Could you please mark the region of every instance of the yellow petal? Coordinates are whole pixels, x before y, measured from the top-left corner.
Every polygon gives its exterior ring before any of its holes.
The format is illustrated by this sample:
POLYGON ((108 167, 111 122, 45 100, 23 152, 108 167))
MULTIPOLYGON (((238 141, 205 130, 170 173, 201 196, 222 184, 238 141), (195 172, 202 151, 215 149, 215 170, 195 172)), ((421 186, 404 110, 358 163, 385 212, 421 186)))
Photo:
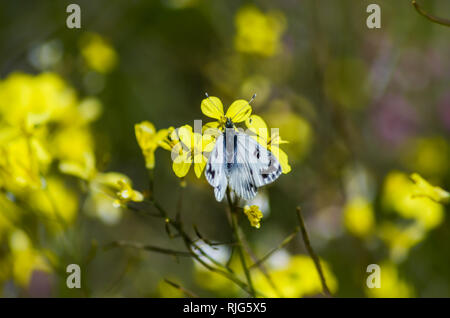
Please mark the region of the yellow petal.
POLYGON ((271 135, 271 144, 276 145, 289 143, 289 141, 285 140, 284 140, 280 137, 278 133, 271 135))
POLYGON ((271 150, 274 155, 278 160, 280 164, 282 169, 282 173, 285 174, 289 173, 291 171, 291 167, 288 162, 288 156, 283 150, 276 146, 272 146, 271 149, 271 150))
POLYGON ((409 176, 413 181, 416 184, 417 188, 414 195, 416 197, 427 197, 436 202, 443 203, 450 202, 450 193, 441 188, 437 186, 434 186, 427 181, 418 174, 414 173, 409 176))
POLYGON ((124 182, 130 184, 131 180, 125 175, 120 173, 114 172, 110 172, 106 173, 99 173, 97 174, 93 183, 97 183, 102 186, 107 187, 118 190, 118 186, 119 182, 123 182, 121 181, 119 180, 125 180, 124 182))
POLYGON ((198 133, 193 133, 193 145, 194 161, 195 163, 195 155, 200 154, 202 153, 203 147, 203 142, 202 135, 198 133))
POLYGON ((212 96, 209 97, 204 99, 203 99, 201 103, 201 109, 204 115, 208 116, 209 117, 217 119, 221 119, 224 116, 223 105, 219 98, 212 96))
POLYGON ((232 121, 236 123, 244 121, 251 116, 252 109, 248 101, 244 100, 240 99, 242 100, 238 100, 234 101, 228 109, 226 115, 226 117, 231 118, 232 121))
MULTIPOLYGON (((220 125, 219 122, 213 122, 218 125, 215 126, 217 127, 206 127, 209 123, 204 126, 203 125, 202 133, 204 137, 205 142, 207 143, 203 145, 208 145, 208 147, 211 147, 210 145, 212 144, 212 148, 217 137, 221 135, 223 132, 218 128, 216 128, 220 125), (212 143, 206 142, 209 140, 210 140, 211 142, 212 143)), ((212 150, 213 149, 209 150, 212 151, 212 150)))
POLYGON ((211 135, 205 134, 203 134, 202 139, 202 148, 203 152, 211 152, 213 149, 215 145, 215 137, 211 135))
POLYGON ((188 153, 183 153, 183 154, 177 157, 173 162, 173 163, 172 167, 177 177, 181 178, 185 176, 188 172, 190 168, 192 161, 188 153))
POLYGON ((59 170, 64 173, 72 175, 78 177, 82 179, 88 179, 88 177, 85 170, 83 166, 77 162, 69 161, 61 161, 59 165, 59 170))
POLYGON ((178 141, 178 137, 176 135, 175 129, 174 127, 170 127, 167 129, 163 129, 159 131, 157 135, 158 145, 162 147, 162 148, 166 150, 171 151, 173 146, 176 142, 173 141, 172 136, 175 135, 178 141))
POLYGON ((136 138, 140 147, 143 149, 148 148, 151 141, 151 140, 156 132, 154 125, 148 121, 144 121, 140 123, 135 125, 135 132, 136 138))
POLYGON ((248 129, 257 135, 267 143, 268 137, 268 129, 266 124, 262 118, 260 116, 256 115, 251 115, 246 121, 246 125, 248 129))
POLYGON ((84 161, 78 161, 64 160, 60 161, 59 168, 61 172, 75 176, 85 180, 89 180, 92 178, 94 178, 97 172, 96 167, 95 156, 90 152, 86 152, 83 157, 84 161))
POLYGON ((147 169, 154 169, 155 165, 155 158, 154 151, 152 150, 148 150, 144 151, 144 154, 146 166, 147 169))
POLYGON ((178 129, 178 135, 180 139, 185 146, 190 149, 193 147, 193 136, 192 127, 189 125, 184 125, 178 129))
POLYGON ((195 175, 198 177, 196 178, 200 178, 204 169, 206 165, 206 157, 202 155, 199 155, 194 157, 194 167, 195 175))
POLYGON ((132 201, 137 202, 142 202, 144 199, 144 197, 142 193, 138 191, 134 190, 133 189, 132 201))
POLYGON ((167 129, 162 129, 157 132, 155 137, 156 141, 158 144, 167 137, 169 130, 167 129))
POLYGON ((170 133, 170 139, 174 141, 179 141, 180 139, 178 135, 179 129, 173 129, 170 133))
POLYGON ((202 154, 205 150, 205 152, 209 152, 213 150, 215 138, 211 135, 207 133, 204 134, 194 133, 194 155, 202 154))
POLYGON ((204 125, 203 125, 202 129, 202 133, 209 130, 213 131, 215 129, 217 130, 219 128, 220 124, 220 122, 216 121, 212 121, 214 122, 209 122, 204 125))

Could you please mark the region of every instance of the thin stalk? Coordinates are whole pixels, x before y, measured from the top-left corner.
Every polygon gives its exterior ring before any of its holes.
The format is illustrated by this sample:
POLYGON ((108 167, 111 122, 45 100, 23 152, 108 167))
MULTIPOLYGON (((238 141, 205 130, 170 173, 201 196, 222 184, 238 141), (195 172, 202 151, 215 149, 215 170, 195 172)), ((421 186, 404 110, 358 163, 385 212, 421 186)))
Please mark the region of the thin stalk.
POLYGON ((183 203, 183 198, 184 186, 185 182, 182 178, 180 181, 179 191, 179 195, 177 203, 175 220, 178 222, 182 221, 181 220, 181 215, 183 203))
POLYGON ((312 258, 319 275, 321 282, 323 291, 325 295, 330 296, 331 296, 331 293, 327 285, 325 277, 318 257, 314 251, 311 245, 302 216, 300 207, 297 207, 297 214, 300 225, 300 228, 303 240, 306 248, 311 257, 312 258))
POLYGON ((300 229, 301 228, 297 228, 296 230, 287 237, 277 246, 271 250, 261 258, 250 266, 248 267, 251 269, 262 264, 264 262, 274 253, 278 250, 282 249, 285 246, 296 236, 300 229))
POLYGON ((174 288, 175 288, 179 290, 188 296, 192 298, 199 298, 199 296, 193 292, 183 287, 178 284, 167 279, 164 279, 164 282, 168 284, 174 288))
MULTIPOLYGON (((265 278, 266 280, 278 296, 279 297, 283 298, 283 296, 276 285, 275 284, 270 275, 268 271, 264 265, 258 258, 252 250, 249 245, 245 237, 243 237, 243 241, 244 247, 247 253, 251 258, 254 263, 254 266, 256 263, 256 265, 265 278)), ((249 266, 248 269, 250 270, 252 269, 251 267, 253 266, 249 266)))
POLYGON ((231 213, 231 221, 232 229, 234 233, 235 239, 238 243, 237 248, 241 264, 252 296, 255 297, 255 291, 252 283, 251 276, 249 269, 247 266, 243 249, 243 240, 241 236, 240 230, 237 218, 237 211, 234 204, 232 203, 229 190, 227 188, 227 198, 229 205, 231 213))
POLYGON ((153 169, 149 169, 148 171, 149 183, 149 199, 152 200, 153 200, 154 196, 154 173, 153 169))
MULTIPOLYGON (((211 271, 219 274, 225 277, 233 282, 250 295, 254 295, 253 289, 250 289, 249 286, 238 278, 223 265, 218 262, 213 258, 201 249, 189 236, 183 229, 181 223, 175 221, 169 218, 168 214, 165 210, 156 200, 153 199, 147 202, 151 203, 160 213, 163 218, 165 218, 166 222, 172 226, 179 234, 183 240, 185 245, 192 257, 207 269, 211 271), (194 250, 195 249, 202 255, 218 267, 213 266, 205 262, 194 250), (220 269, 224 268, 225 270, 220 269)), ((258 295, 265 296, 260 294, 258 295)))
POLYGON ((114 247, 129 247, 143 250, 156 252, 164 254, 167 254, 175 256, 180 256, 189 257, 193 256, 189 253, 184 251, 178 251, 170 249, 160 247, 156 246, 142 244, 140 243, 125 241, 116 241, 109 244, 105 247, 106 249, 114 247))
POLYGON ((435 23, 449 27, 450 25, 450 20, 443 18, 437 17, 428 13, 421 8, 418 3, 414 0, 412 2, 412 4, 417 12, 429 20, 435 23))

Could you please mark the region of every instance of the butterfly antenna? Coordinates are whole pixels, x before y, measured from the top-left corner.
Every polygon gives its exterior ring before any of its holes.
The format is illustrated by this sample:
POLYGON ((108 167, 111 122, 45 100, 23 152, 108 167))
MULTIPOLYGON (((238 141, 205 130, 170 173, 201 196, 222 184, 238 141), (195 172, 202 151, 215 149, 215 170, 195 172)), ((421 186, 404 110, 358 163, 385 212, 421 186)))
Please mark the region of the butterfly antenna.
POLYGON ((205 95, 208 99, 216 108, 219 112, 220 113, 221 113, 224 111, 220 109, 213 101, 210 97, 206 91, 205 94, 205 95))
POLYGON ((246 106, 251 104, 256 97, 256 92, 255 95, 254 93, 252 97, 248 102, 248 103, 241 108, 233 117, 231 120, 233 120, 246 106))

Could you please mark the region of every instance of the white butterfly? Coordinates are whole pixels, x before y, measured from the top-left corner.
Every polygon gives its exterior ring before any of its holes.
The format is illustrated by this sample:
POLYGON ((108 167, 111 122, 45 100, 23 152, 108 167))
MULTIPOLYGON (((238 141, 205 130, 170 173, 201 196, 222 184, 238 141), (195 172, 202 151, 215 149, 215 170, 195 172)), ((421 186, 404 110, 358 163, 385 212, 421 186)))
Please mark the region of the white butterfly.
POLYGON ((213 150, 210 154, 205 171, 205 176, 210 185, 214 187, 215 196, 217 201, 222 201, 226 190, 228 186, 237 196, 247 200, 252 199, 256 194, 258 188, 272 182, 278 178, 282 171, 280 164, 273 154, 248 134, 235 131, 231 118, 227 120, 225 132, 218 136, 213 150))

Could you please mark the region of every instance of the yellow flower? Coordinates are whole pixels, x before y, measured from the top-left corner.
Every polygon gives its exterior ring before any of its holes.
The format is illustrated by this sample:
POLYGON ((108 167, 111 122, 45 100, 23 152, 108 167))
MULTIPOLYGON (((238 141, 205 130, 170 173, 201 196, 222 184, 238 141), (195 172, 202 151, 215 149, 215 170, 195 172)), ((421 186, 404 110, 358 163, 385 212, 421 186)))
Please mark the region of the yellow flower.
POLYGON ((176 129, 172 126, 167 129, 167 132, 164 138, 158 143, 160 147, 168 151, 172 151, 173 147, 179 142, 179 139, 177 134, 175 131, 176 129))
POLYGON ((111 196, 115 196, 115 195, 119 188, 118 184, 120 180, 124 180, 126 183, 131 184, 131 180, 125 175, 121 173, 113 172, 107 172, 105 173, 97 173, 95 177, 91 182, 90 187, 92 191, 99 191, 104 192, 111 196))
POLYGON ((241 7, 237 13, 235 19, 235 24, 237 29, 237 33, 235 39, 235 47, 239 52, 257 54, 267 57, 273 56, 275 54, 280 50, 281 44, 281 37, 285 29, 285 18, 282 13, 271 11, 266 14, 262 13, 259 9, 253 6, 241 7))
POLYGON ((250 206, 246 205, 245 207, 244 205, 244 212, 247 216, 250 222, 251 226, 252 226, 258 229, 260 228, 260 220, 262 219, 263 215, 258 206, 254 205, 250 206))
POLYGON ((125 179, 121 179, 117 182, 118 186, 118 191, 116 194, 117 198, 114 202, 114 206, 118 207, 124 205, 130 201, 139 202, 143 201, 144 197, 142 193, 133 189, 129 181, 125 179))
POLYGON ((21 73, 13 73, 6 79, 0 82, 0 112, 3 121, 12 125, 22 127, 29 132, 34 126, 45 124, 50 121, 58 121, 66 114, 68 110, 76 108, 76 97, 75 93, 64 81, 61 77, 53 73, 43 73, 35 76, 21 73))
POLYGON ((100 73, 108 73, 116 66, 118 58, 117 54, 113 47, 103 38, 99 35, 94 33, 88 33, 83 36, 81 43, 81 52, 88 66, 94 70, 100 73))
MULTIPOLYGON (((98 218, 107 225, 113 225, 118 223, 122 216, 122 212, 120 201, 117 197, 117 194, 121 189, 119 185, 122 182, 131 186, 131 180, 126 175, 115 172, 109 172, 105 173, 97 173, 94 178, 90 180, 89 187, 90 191, 89 196, 86 202, 86 210, 90 215, 98 218)), ((137 194, 137 198, 141 195, 137 194)))
POLYGON ((152 123, 148 121, 144 121, 135 125, 135 133, 137 141, 141 149, 145 159, 147 169, 153 169, 155 165, 155 158, 154 154, 156 150, 161 143, 167 136, 169 132, 167 129, 164 129, 157 131, 152 123))
POLYGON ((171 153, 172 153, 173 164, 172 166, 175 173, 179 178, 186 176, 193 162, 194 165, 194 171, 197 178, 200 178, 203 170, 204 170, 207 160, 204 152, 212 151, 214 144, 210 135, 193 132, 192 127, 188 125, 184 125, 171 133, 170 139, 172 143, 171 153))
POLYGON ((379 227, 378 231, 378 235, 385 243, 389 247, 389 251, 391 259, 398 262, 404 260, 407 256, 411 248, 415 246, 422 241, 425 237, 426 233, 424 228, 419 224, 412 224, 405 226, 400 226, 390 222, 385 222, 379 227))
POLYGON ((10 139, 3 140, 0 135, 0 177, 4 187, 13 192, 28 188, 32 188, 36 189, 41 187, 41 177, 42 173, 46 172, 50 164, 52 159, 40 140, 32 137, 29 138, 20 136, 19 137, 10 139))
POLYGON ((279 162, 282 168, 282 171, 285 175, 291 171, 291 167, 288 162, 288 155, 281 149, 279 147, 280 144, 288 143, 288 141, 282 140, 277 131, 269 137, 268 128, 265 122, 261 117, 256 115, 251 115, 246 121, 246 125, 250 131, 256 134, 256 140, 262 145, 272 152, 279 162))
POLYGON ((441 188, 437 186, 432 185, 418 174, 413 172, 410 177, 414 182, 416 184, 416 188, 415 192, 413 196, 416 197, 426 197, 436 202, 442 203, 446 203, 450 202, 450 193, 441 188))
POLYGON ((442 205, 431 200, 425 197, 419 197, 415 196, 417 187, 408 177, 406 174, 399 172, 391 172, 386 176, 383 188, 382 199, 382 206, 388 211, 394 212, 407 219, 413 219, 429 230, 441 224, 444 218, 444 210, 442 205))
POLYGON ((232 120, 233 123, 237 123, 245 121, 251 114, 252 109, 248 101, 241 99, 233 102, 228 109, 226 113, 224 113, 223 105, 220 99, 214 96, 210 96, 202 100, 201 105, 201 109, 204 115, 217 120, 217 122, 212 122, 207 124, 209 128, 218 128, 223 129, 227 120, 227 118, 232 120))
POLYGON ((360 237, 364 237, 368 235, 373 231, 375 224, 374 214, 372 206, 366 199, 361 197, 357 197, 348 202, 344 208, 344 224, 348 231, 354 235, 360 237))

